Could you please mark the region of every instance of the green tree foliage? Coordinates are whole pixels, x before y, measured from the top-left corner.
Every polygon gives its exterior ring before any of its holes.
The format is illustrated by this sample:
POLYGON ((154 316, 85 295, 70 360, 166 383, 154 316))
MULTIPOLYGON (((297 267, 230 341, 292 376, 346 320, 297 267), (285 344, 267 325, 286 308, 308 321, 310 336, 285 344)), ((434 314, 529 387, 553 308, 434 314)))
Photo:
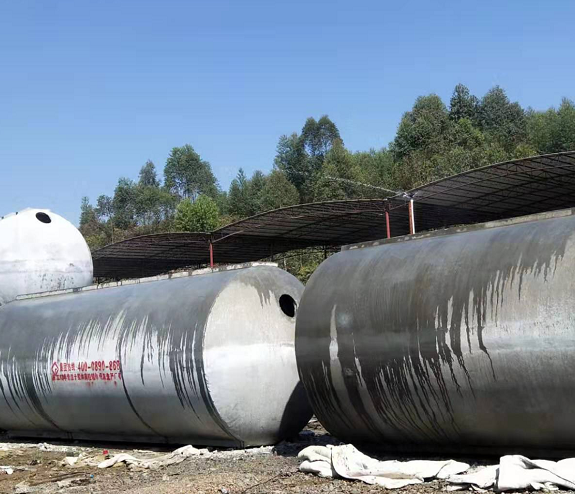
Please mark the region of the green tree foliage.
POLYGON ((286 205, 297 204, 299 201, 299 195, 295 186, 288 181, 284 173, 279 171, 268 176, 259 170, 254 172, 250 179, 247 178, 244 171, 240 168, 237 176, 231 183, 228 195, 227 209, 232 218, 237 219, 254 215, 273 208, 272 204, 281 204, 286 205), (285 186, 285 192, 282 196, 276 189, 280 182, 285 186), (294 201, 294 190, 297 197, 294 201), (269 183, 272 178, 271 186, 269 183))
POLYGON ((97 205, 95 209, 97 215, 99 219, 104 221, 108 220, 112 218, 114 213, 113 204, 113 200, 110 196, 104 195, 100 195, 97 200, 97 205))
POLYGON ((458 121, 462 119, 466 119, 472 122, 477 123, 479 116, 479 101, 477 97, 470 94, 469 90, 464 84, 458 84, 455 88, 450 101, 449 118, 453 120, 458 121))
POLYGON ((531 109, 527 113, 527 129, 528 141, 538 153, 549 153, 566 151, 575 149, 575 105, 571 100, 564 98, 561 103, 559 109, 551 108, 544 112, 537 112, 531 109))
POLYGON ((173 148, 168 158, 164 169, 165 185, 171 192, 183 198, 189 198, 193 201, 201 194, 206 195, 215 199, 218 193, 218 185, 209 163, 201 158, 195 151, 191 145, 187 144, 181 147, 177 147, 173 148))
POLYGON ((320 158, 320 163, 333 145, 334 141, 338 140, 341 141, 340 133, 336 125, 331 121, 327 115, 323 115, 317 122, 313 117, 308 118, 301 132, 300 138, 304 148, 308 155, 313 159, 320 158))
MULTIPOLYGON (((408 189, 442 177, 492 163, 523 156, 535 149, 528 139, 529 117, 519 104, 511 102, 502 88, 496 86, 479 99, 470 93, 466 86, 458 84, 451 97, 449 113, 438 96, 432 95, 418 98, 415 103, 413 109, 404 115, 399 125, 396 137, 390 146, 394 159, 393 171, 391 175, 396 188, 408 189)), ((532 134, 541 135, 537 123, 538 116, 532 115, 532 134)))
MULTIPOLYGON (((496 86, 479 99, 466 86, 457 84, 449 101, 449 107, 435 94, 420 96, 402 117, 395 136, 386 149, 352 152, 345 147, 336 124, 326 116, 306 119, 300 134, 284 134, 279 139, 271 173, 255 172, 249 178, 241 168, 227 191, 221 191, 209 163, 201 158, 190 145, 172 148, 166 163, 163 176, 159 178, 154 164, 150 160, 141 168, 137 182, 125 177, 119 180, 112 196, 100 195, 94 208, 86 197, 81 204, 80 228, 92 249, 136 235, 166 231, 209 231, 228 223, 268 210, 312 201, 386 197, 392 191, 406 190, 443 177, 493 163, 543 153, 557 152, 575 149, 575 104, 565 98, 558 107, 541 111, 525 110, 517 103, 511 102, 503 89, 496 86)), ((300 253, 285 266, 302 279, 306 280, 327 253, 311 250, 300 253)))
POLYGON ((149 159, 141 169, 139 173, 139 185, 146 187, 160 187, 160 182, 158 181, 156 169, 154 163, 149 159))
POLYGON ((334 253, 334 252, 320 248, 309 248, 288 253, 288 254, 281 259, 276 258, 274 262, 278 262, 280 266, 298 278, 303 284, 307 283, 309 279, 319 265, 328 257, 334 253))
POLYGON ((219 226, 219 212, 216 202, 208 196, 204 195, 200 195, 193 204, 190 199, 184 199, 178 204, 175 215, 174 224, 176 231, 201 232, 211 232, 219 226))
POLYGON ((131 179, 123 177, 119 179, 118 183, 115 189, 112 204, 114 213, 113 216, 113 221, 116 226, 121 229, 128 229, 135 226, 136 204, 136 185, 131 179))
POLYGON ((253 174, 249 182, 249 193, 251 209, 250 210, 250 215, 254 215, 266 209, 262 204, 263 198, 263 191, 266 184, 267 177, 262 171, 256 170, 253 174))
POLYGON ((442 151, 449 120, 449 114, 445 105, 439 96, 433 94, 431 95, 417 98, 412 110, 404 114, 398 128, 395 139, 391 147, 398 160, 408 157, 411 153, 418 151, 430 156, 442 151))
POLYGON ((251 216, 252 210, 249 181, 243 169, 240 168, 236 177, 231 183, 228 195, 228 211, 233 215, 239 217, 244 217, 251 216))
POLYGON ((165 187, 162 187, 157 175, 154 164, 149 160, 141 169, 139 173, 139 180, 134 192, 134 208, 136 224, 139 226, 149 227, 155 225, 159 225, 165 221, 169 221, 174 214, 177 203, 176 197, 165 187))
POLYGON ((307 154, 302 141, 295 132, 289 136, 285 135, 281 136, 278 143, 276 151, 276 156, 274 160, 274 167, 283 172, 291 183, 294 185, 303 197, 305 195, 307 183, 312 179, 313 174, 307 154))
POLYGON ((84 196, 82 199, 81 206, 80 223, 80 227, 87 227, 91 223, 97 220, 96 214, 92 205, 91 205, 88 197, 84 196))
POLYGON ((354 170, 352 153, 345 149, 341 141, 336 140, 332 148, 328 151, 322 164, 322 168, 314 185, 314 201, 339 200, 354 196, 354 190, 358 187, 354 183, 356 178, 354 170))
POLYGON ((105 245, 105 234, 98 219, 98 214, 95 208, 91 205, 88 197, 82 197, 81 207, 80 222, 79 227, 86 240, 86 241, 91 249, 95 249, 105 245))
POLYGON ((134 206, 134 217, 137 225, 147 226, 159 223, 162 218, 162 191, 159 187, 138 185, 135 189, 134 206))
POLYGON ((261 210, 266 211, 288 206, 296 205, 299 201, 299 194, 297 188, 289 181, 284 173, 279 170, 273 170, 265 179, 264 186, 261 193, 261 210))
POLYGON ((479 119, 482 130, 494 136, 501 145, 508 151, 512 151, 514 147, 523 141, 526 136, 526 123, 525 112, 518 103, 511 103, 504 90, 498 86, 493 88, 482 98, 479 109, 479 119))
POLYGON ((224 221, 227 218, 231 218, 229 211, 229 205, 228 192, 220 190, 216 196, 215 201, 218 207, 220 214, 220 222, 224 221))
POLYGON ((354 195, 358 197, 369 198, 379 198, 386 194, 384 189, 393 191, 397 191, 397 185, 395 177, 396 173, 396 164, 394 160, 393 153, 384 148, 380 150, 371 150, 367 152, 358 152, 353 155, 353 161, 354 173, 356 181, 369 187, 356 186, 354 195))
POLYGON ((307 119, 299 136, 295 132, 289 136, 285 135, 280 137, 277 148, 274 163, 274 167, 283 172, 291 183, 296 187, 300 195, 300 202, 309 202, 315 198, 316 181, 321 178, 322 168, 325 158, 336 142, 342 142, 338 128, 325 114, 317 121, 311 117, 307 119))

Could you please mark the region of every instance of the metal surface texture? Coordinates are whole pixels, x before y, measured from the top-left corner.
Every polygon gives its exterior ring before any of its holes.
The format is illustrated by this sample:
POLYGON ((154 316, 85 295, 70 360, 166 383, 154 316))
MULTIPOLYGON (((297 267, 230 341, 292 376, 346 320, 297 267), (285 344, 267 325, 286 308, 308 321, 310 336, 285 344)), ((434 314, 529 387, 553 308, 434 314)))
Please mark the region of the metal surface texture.
POLYGON ((62 289, 82 287, 92 283, 93 266, 90 251, 83 237, 76 227, 60 216, 48 210, 42 209, 26 209, 17 213, 7 215, 0 219, 0 306, 15 299, 18 295, 62 289))
POLYGON ((575 427, 571 414, 575 406, 575 222, 574 209, 556 212, 388 240, 369 247, 344 250, 325 261, 312 276, 302 298, 296 326, 296 351, 299 373, 315 413, 327 430, 343 441, 456 450, 472 447, 492 449, 574 449, 575 427))
POLYGON ((295 311, 304 287, 295 277, 275 267, 258 266, 186 277, 14 301, 0 308, 0 427, 13 435, 182 443, 240 447, 275 443, 300 430, 312 414, 297 374, 294 346, 295 311))

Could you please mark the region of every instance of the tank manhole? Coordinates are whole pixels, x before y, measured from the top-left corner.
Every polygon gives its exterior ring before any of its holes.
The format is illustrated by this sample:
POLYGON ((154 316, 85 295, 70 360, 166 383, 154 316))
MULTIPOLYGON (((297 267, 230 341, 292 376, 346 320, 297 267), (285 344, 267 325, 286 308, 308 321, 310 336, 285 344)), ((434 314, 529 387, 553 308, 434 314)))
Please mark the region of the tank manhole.
POLYGON ((37 214, 36 212, 36 217, 40 222, 48 224, 51 223, 51 219, 49 215, 43 212, 38 212, 37 214))
POLYGON ((290 317, 294 317, 296 312, 297 305, 294 299, 290 295, 284 294, 280 296, 279 301, 280 307, 283 313, 290 317))

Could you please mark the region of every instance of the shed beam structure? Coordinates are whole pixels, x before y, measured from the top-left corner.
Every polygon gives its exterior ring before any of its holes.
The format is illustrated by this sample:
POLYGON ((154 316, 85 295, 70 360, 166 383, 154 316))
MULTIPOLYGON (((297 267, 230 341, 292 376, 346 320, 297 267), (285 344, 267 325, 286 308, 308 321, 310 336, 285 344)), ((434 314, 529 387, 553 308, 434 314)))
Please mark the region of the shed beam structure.
POLYGON ((289 251, 314 247, 334 250, 348 244, 393 237, 419 232, 445 228, 456 225, 470 224, 566 208, 575 207, 575 151, 531 157, 486 166, 430 183, 420 187, 382 199, 365 199, 321 202, 287 207, 262 213, 231 224, 209 233, 166 233, 142 236, 111 244, 93 253, 95 277, 117 279, 150 276, 185 267, 247 262, 269 258, 270 254, 279 255, 289 251))

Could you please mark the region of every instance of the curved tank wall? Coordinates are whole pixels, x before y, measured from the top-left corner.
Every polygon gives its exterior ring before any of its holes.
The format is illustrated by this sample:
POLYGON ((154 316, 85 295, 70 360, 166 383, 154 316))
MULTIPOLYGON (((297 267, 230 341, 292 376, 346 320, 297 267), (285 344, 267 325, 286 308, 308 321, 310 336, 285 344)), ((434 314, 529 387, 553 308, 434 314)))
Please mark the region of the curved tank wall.
POLYGON ((378 246, 346 250, 327 259, 311 277, 301 301, 296 328, 296 350, 299 373, 317 417, 327 430, 342 440, 367 443, 428 446, 455 449, 464 446, 499 448, 574 449, 575 427, 572 416, 575 405, 575 218, 570 211, 540 216, 536 221, 505 222, 468 228, 468 232, 441 232, 388 242, 378 246))
POLYGON ((14 435, 49 436, 238 446, 272 444, 300 431, 312 414, 297 373, 294 347, 295 313, 303 287, 297 279, 276 267, 253 267, 151 282, 15 301, 0 308, 0 427, 14 435))
POLYGON ((27 209, 7 216, 0 219, 0 305, 12 301, 19 295, 47 291, 86 286, 92 284, 93 270, 91 253, 83 237, 76 227, 60 216, 48 210, 42 209, 27 209))

